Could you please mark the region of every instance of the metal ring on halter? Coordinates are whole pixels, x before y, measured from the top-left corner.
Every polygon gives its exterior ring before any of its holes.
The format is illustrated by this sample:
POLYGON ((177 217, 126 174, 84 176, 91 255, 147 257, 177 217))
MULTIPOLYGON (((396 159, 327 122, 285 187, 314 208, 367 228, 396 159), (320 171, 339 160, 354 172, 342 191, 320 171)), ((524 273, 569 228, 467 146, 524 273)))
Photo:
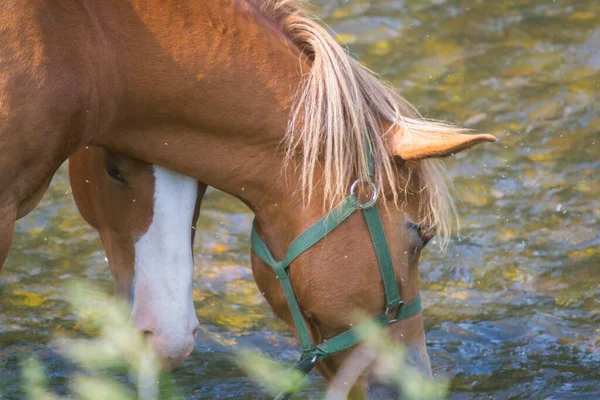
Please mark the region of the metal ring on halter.
POLYGON ((372 192, 371 197, 366 203, 359 203, 358 207, 359 209, 363 209, 368 208, 374 205, 377 199, 378 193, 377 194, 377 189, 375 185, 372 181, 365 181, 357 180, 355 181, 354 181, 350 188, 350 194, 357 196, 356 195, 355 190, 358 184, 368 184, 372 192))

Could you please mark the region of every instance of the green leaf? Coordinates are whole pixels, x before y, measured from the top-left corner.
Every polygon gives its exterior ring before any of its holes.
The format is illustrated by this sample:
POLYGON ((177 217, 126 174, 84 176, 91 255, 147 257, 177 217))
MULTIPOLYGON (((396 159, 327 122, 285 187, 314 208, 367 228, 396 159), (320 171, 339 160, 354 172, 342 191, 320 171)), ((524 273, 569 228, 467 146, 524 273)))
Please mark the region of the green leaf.
POLYGON ((270 394, 275 395, 281 392, 288 392, 295 393, 300 390, 304 382, 304 375, 298 370, 280 364, 257 352, 251 351, 241 353, 238 357, 238 362, 248 375, 267 390, 270 394))

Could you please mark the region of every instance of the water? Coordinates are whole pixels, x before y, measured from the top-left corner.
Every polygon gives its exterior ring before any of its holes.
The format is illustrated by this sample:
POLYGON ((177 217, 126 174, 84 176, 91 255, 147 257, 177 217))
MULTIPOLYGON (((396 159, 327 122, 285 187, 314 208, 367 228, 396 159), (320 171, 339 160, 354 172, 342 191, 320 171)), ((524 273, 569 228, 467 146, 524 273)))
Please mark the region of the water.
MULTIPOLYGON (((562 1, 341 1, 321 1, 315 9, 349 46, 352 53, 391 82, 427 116, 461 122, 470 128, 495 134, 501 140, 457 156, 447 162, 460 199, 461 232, 442 255, 430 245, 420 266, 428 346, 435 374, 451 379, 451 399, 600 399, 600 186, 597 181, 600 167, 600 4, 594 0, 562 1)), ((80 277, 109 290, 112 284, 97 236, 78 216, 69 192, 65 169, 61 169, 41 204, 31 215, 19 222, 13 250, 0 278, 0 388, 7 399, 20 398, 18 368, 20 359, 34 353, 43 360, 53 389, 63 394, 74 367, 55 355, 50 340, 58 335, 75 335, 79 330, 65 298, 64 283, 80 277)), ((208 194, 198 227, 194 296, 198 317, 206 331, 199 337, 193 355, 175 373, 175 382, 187 398, 266 398, 233 362, 232 349, 242 346, 256 347, 282 361, 292 363, 298 355, 295 339, 270 310, 255 287, 249 267, 249 229, 251 216, 241 203, 214 190, 208 194)), ((316 399, 325 384, 315 377, 303 396, 316 399)))

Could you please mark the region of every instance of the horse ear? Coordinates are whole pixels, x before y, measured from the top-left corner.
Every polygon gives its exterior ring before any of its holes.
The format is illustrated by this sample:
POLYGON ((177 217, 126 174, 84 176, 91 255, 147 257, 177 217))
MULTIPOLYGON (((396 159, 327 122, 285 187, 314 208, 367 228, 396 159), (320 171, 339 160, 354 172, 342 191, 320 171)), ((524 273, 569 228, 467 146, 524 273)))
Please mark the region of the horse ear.
POLYGON ((417 160, 427 158, 444 157, 458 153, 480 143, 487 142, 494 142, 497 140, 495 136, 488 134, 467 134, 463 133, 458 129, 453 129, 445 126, 439 131, 428 131, 424 133, 416 133, 404 130, 398 127, 392 130, 390 137, 390 142, 394 155, 406 160, 417 160))

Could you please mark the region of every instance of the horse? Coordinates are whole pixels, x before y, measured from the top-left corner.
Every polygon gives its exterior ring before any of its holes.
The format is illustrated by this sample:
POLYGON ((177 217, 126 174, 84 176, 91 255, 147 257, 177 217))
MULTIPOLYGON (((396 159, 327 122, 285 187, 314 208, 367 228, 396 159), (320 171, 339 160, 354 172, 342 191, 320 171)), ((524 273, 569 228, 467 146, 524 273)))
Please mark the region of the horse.
POLYGON ((69 158, 69 177, 73 197, 80 214, 86 222, 98 231, 107 257, 117 296, 130 302, 132 309, 131 317, 135 326, 149 341, 167 369, 174 367, 191 353, 199 324, 192 299, 193 267, 193 243, 195 236, 195 228, 206 186, 194 179, 172 171, 93 146, 86 146, 69 158))
MULTIPOLYGON (((410 104, 349 55, 298 0, 176 0, 75 0, 67 6, 48 0, 25 2, 10 0, 0 3, 0 218, 0 264, 8 253, 16 219, 28 213, 37 204, 58 166, 84 145, 92 145, 191 177, 243 200, 255 214, 252 261, 255 280, 271 307, 298 335, 310 361, 326 379, 331 379, 348 357, 351 345, 319 356, 313 343, 333 343, 354 324, 353 311, 387 319, 387 330, 393 339, 408 346, 415 365, 431 374, 424 339, 423 318, 418 305, 418 260, 421 249, 434 234, 446 239, 455 212, 440 159, 496 138, 486 134, 471 134, 451 125, 422 118, 410 104), (319 239, 300 244, 294 241, 316 225, 319 239), (285 267, 275 260, 291 261, 285 267)), ((353 389, 353 396, 388 399, 397 397, 393 388, 367 371, 353 389)), ((156 342, 167 340, 154 334, 156 342)))

